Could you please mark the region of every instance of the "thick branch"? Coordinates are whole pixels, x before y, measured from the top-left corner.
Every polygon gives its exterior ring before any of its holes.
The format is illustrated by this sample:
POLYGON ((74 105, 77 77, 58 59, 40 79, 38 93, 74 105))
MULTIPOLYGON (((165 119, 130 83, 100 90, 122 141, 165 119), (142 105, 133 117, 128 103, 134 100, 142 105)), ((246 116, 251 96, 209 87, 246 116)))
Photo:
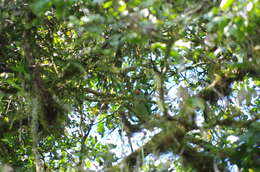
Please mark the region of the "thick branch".
MULTIPOLYGON (((199 171, 203 172, 207 172, 214 171, 214 167, 217 165, 214 162, 214 157, 213 157, 206 153, 197 151, 196 149, 184 144, 184 137, 186 133, 194 128, 187 124, 187 121, 184 119, 180 120, 174 117, 172 118, 166 118, 168 125, 163 127, 161 132, 152 137, 150 141, 143 146, 132 153, 123 160, 119 165, 123 165, 127 164, 128 168, 133 169, 136 165, 141 152, 146 156, 154 152, 158 152, 158 154, 162 154, 170 150, 175 154, 180 155, 184 159, 184 163, 188 164, 199 171)), ((217 98, 212 99, 212 95, 216 95, 214 88, 223 91, 225 96, 230 93, 226 90, 228 90, 231 83, 235 81, 242 80, 244 76, 250 74, 255 74, 255 71, 241 69, 241 71, 238 70, 236 76, 229 74, 224 75, 219 78, 212 82, 214 83, 197 94, 197 98, 198 97, 202 98, 207 101, 213 102, 217 101, 217 98)), ((225 125, 229 120, 224 120, 216 122, 221 125, 225 125)), ((231 122, 238 124, 234 121, 231 122)), ((240 122, 237 123, 242 124, 240 122)))
MULTIPOLYGON (((37 83, 33 80, 37 79, 33 75, 32 89, 30 97, 31 97, 31 109, 32 107, 31 116, 32 117, 31 124, 31 131, 33 144, 32 146, 32 150, 34 155, 35 161, 36 172, 40 172, 44 169, 42 169, 42 165, 38 148, 39 139, 38 135, 39 121, 39 117, 42 112, 42 109, 40 103, 40 98, 38 94, 38 88, 37 83)), ((30 42, 32 41, 31 38, 32 33, 29 31, 25 31, 23 35, 24 43, 24 53, 25 57, 28 62, 28 65, 34 64, 34 59, 35 59, 31 50, 31 47, 30 42)))

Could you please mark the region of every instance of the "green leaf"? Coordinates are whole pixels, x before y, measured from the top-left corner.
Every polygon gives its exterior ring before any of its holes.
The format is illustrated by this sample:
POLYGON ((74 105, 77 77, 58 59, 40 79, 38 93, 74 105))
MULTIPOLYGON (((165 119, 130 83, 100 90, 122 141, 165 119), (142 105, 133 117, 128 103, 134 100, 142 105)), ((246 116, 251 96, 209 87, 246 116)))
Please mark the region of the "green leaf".
POLYGON ((40 0, 36 1, 36 2, 31 5, 33 6, 31 6, 34 13, 36 14, 40 14, 40 15, 42 14, 50 8, 52 4, 51 0, 40 0))
POLYGON ((155 44, 154 42, 151 46, 152 50, 159 48, 159 49, 164 50, 166 49, 166 44, 165 43, 157 42, 155 44))
MULTIPOLYGON (((124 2, 122 5, 118 7, 118 11, 122 13, 123 12, 124 12, 127 6, 124 2)), ((123 2, 123 1, 122 0, 122 2, 123 2)))
POLYGON ((103 122, 99 122, 98 124, 97 131, 103 138, 105 130, 104 123, 103 122))
POLYGON ((108 8, 112 6, 113 5, 113 1, 107 1, 109 2, 105 2, 103 5, 103 8, 108 8))
POLYGON ((234 0, 222 0, 220 6, 221 9, 225 11, 233 4, 234 0))

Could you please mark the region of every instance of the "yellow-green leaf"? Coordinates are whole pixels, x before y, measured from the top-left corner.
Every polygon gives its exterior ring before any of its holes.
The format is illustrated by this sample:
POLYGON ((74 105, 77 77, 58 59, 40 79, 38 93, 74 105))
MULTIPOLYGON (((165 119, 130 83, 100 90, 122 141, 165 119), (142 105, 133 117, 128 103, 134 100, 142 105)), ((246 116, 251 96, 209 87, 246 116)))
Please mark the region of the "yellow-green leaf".
POLYGON ((155 44, 154 42, 151 46, 151 47, 153 50, 158 48, 162 50, 165 50, 166 48, 166 44, 165 43, 157 42, 155 44))
POLYGON ((112 6, 113 5, 113 1, 109 1, 103 4, 103 8, 108 8, 112 6))
POLYGON ((119 5, 118 11, 122 13, 123 12, 124 12, 127 6, 124 2, 120 7, 119 5))
POLYGON ((221 9, 225 11, 233 4, 234 0, 222 0, 220 6, 221 9))

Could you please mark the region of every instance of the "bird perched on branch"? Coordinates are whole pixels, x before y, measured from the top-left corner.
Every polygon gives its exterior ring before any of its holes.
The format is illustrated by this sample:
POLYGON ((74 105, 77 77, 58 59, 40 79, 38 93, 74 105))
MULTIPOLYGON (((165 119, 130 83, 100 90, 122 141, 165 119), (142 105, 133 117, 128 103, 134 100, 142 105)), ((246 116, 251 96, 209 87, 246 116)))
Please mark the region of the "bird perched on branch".
POLYGON ((149 104, 149 100, 147 96, 139 89, 138 89, 134 91, 134 99, 133 104, 132 111, 137 118, 142 122, 145 122, 151 114, 151 105, 149 104))

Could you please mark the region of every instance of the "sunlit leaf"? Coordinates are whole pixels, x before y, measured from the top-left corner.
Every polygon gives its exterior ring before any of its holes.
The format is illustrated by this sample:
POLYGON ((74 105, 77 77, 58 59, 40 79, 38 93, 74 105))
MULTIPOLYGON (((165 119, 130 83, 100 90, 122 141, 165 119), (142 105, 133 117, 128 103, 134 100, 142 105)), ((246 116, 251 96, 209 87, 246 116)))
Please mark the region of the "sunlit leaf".
POLYGON ((109 0, 111 1, 108 1, 103 4, 103 8, 108 8, 112 6, 113 5, 113 1, 109 0))
POLYGON ((222 0, 220 4, 220 8, 224 10, 225 11, 233 4, 234 0, 222 0))

